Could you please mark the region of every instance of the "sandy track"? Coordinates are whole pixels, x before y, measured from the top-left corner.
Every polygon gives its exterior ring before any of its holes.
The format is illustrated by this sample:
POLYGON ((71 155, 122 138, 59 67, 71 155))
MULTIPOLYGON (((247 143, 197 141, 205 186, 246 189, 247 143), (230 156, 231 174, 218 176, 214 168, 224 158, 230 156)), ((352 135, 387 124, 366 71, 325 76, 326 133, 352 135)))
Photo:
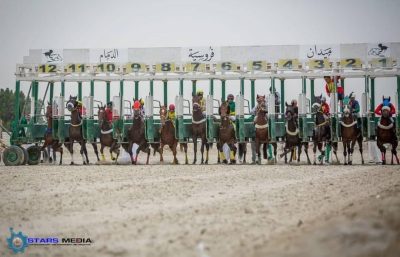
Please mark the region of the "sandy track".
MULTIPOLYGON (((400 166, 355 166, 351 167, 337 166, 249 166, 194 165, 112 166, 51 166, 42 165, 34 167, 0 167, 1 196, 0 201, 0 254, 6 257, 10 252, 6 247, 5 238, 9 236, 8 227, 13 227, 32 237, 89 237, 94 240, 93 246, 32 246, 27 249, 28 256, 263 256, 267 253, 286 256, 305 249, 296 246, 295 242, 316 230, 331 231, 337 224, 329 225, 330 221, 344 216, 353 209, 364 209, 369 213, 371 204, 382 200, 381 210, 393 205, 383 200, 400 198, 400 166)), ((390 240, 396 240, 390 225, 384 227, 383 233, 390 235, 390 240)), ((316 249, 315 245, 309 244, 311 249, 316 249)), ((398 199, 394 205, 400 206, 398 199)))

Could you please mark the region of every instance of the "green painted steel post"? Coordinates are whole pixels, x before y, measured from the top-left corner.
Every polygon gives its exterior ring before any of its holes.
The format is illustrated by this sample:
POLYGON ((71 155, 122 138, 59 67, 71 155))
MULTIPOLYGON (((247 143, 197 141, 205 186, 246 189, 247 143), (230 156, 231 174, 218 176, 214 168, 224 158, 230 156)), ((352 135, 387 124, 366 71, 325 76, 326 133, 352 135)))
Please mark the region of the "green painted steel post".
POLYGON ((244 78, 240 78, 240 94, 243 95, 244 95, 244 78))
POLYGON ((167 80, 163 80, 163 89, 164 101, 164 105, 167 106, 168 106, 168 82, 167 80))
MULTIPOLYGON (((269 115, 269 134, 271 138, 271 142, 276 142, 276 123, 276 115, 270 114, 269 115)), ((275 78, 273 77, 271 77, 271 87, 270 94, 275 94, 275 78)), ((276 110, 275 106, 273 106, 274 110, 276 110)))
POLYGON ((179 87, 179 95, 183 95, 184 93, 184 88, 183 90, 184 86, 184 81, 185 80, 181 79, 178 81, 180 82, 179 87))
POLYGON ((106 103, 109 103, 110 101, 110 96, 111 98, 110 93, 110 86, 111 82, 110 81, 106 81, 106 103))
POLYGON ((210 86, 209 95, 214 95, 214 79, 212 78, 210 78, 210 86))
POLYGON ((60 96, 64 96, 65 98, 65 81, 63 81, 65 80, 61 81, 61 89, 60 96))
POLYGON ((54 93, 54 82, 51 82, 50 85, 49 100, 49 101, 52 105, 54 93))
POLYGON ((94 80, 91 80, 90 83, 90 96, 94 96, 94 80))
POLYGON ((135 90, 134 88, 135 92, 135 99, 139 99, 139 81, 135 81, 134 84, 135 82, 135 90))
POLYGON ((150 91, 149 89, 150 93, 149 91, 150 96, 153 96, 154 94, 154 81, 152 78, 150 81, 150 91))
POLYGON ((307 88, 306 77, 303 76, 302 79, 302 93, 306 94, 307 90, 306 86, 307 88))
POLYGON ((314 78, 310 78, 310 85, 311 103, 313 104, 315 101, 315 80, 314 78))
POLYGON ((226 82, 223 78, 221 81, 221 101, 225 101, 226 99, 226 84, 225 84, 226 82))
POLYGON ((275 93, 275 78, 273 77, 271 77, 271 94, 275 93))
POLYGON ((15 93, 14 112, 14 119, 12 123, 12 131, 10 143, 13 145, 15 144, 15 140, 17 139, 19 130, 19 125, 21 116, 20 109, 20 82, 18 79, 16 82, 15 93))
POLYGON ((38 100, 39 90, 39 83, 37 80, 34 85, 35 88, 34 93, 34 118, 33 120, 35 124, 37 122, 38 110, 39 112, 38 107, 38 102, 39 98, 38 100))
POLYGON ((343 78, 341 78, 340 81, 341 87, 343 88, 343 92, 344 92, 345 86, 345 81, 344 83, 345 79, 343 78))
POLYGON ((255 106, 255 101, 256 103, 255 96, 255 79, 251 79, 250 81, 251 83, 250 88, 251 86, 251 108, 253 109, 255 106))
POLYGON ((285 89, 284 80, 282 77, 280 80, 281 82, 281 86, 280 84, 281 88, 281 113, 283 113, 285 108, 285 89))
POLYGON ((372 112, 374 112, 375 106, 375 78, 371 77, 370 80, 371 80, 370 91, 371 98, 370 103, 371 103, 370 110, 372 112))
POLYGON ((197 81, 196 80, 192 80, 192 95, 195 95, 197 90, 197 81))
POLYGON ((82 83, 80 80, 78 83, 78 100, 81 101, 82 101, 82 83))

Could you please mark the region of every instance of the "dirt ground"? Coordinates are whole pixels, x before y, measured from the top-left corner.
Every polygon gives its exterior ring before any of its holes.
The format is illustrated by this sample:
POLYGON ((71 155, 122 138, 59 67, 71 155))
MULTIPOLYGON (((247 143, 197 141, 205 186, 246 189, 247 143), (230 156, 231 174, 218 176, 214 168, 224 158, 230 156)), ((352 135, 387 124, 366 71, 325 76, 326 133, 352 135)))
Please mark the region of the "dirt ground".
MULTIPOLYGON (((31 237, 90 237, 94 243, 89 246, 29 246, 21 256, 194 256, 202 257, 227 256, 368 256, 400 256, 400 166, 355 165, 351 166, 335 165, 314 166, 302 165, 285 165, 280 161, 278 165, 170 165, 171 155, 168 150, 166 163, 162 165, 75 165, 69 166, 69 154, 65 154, 63 166, 43 164, 37 166, 11 167, 0 166, 0 256, 13 256, 7 245, 6 238, 10 236, 9 226, 31 237)), ((210 163, 216 163, 216 154, 213 148, 210 163)), ((151 156, 151 163, 158 163, 158 157, 151 156)), ((356 150, 354 163, 360 163, 356 150)), ((179 152, 179 160, 183 162, 183 154, 179 152)), ((139 160, 144 163, 144 157, 142 153, 139 160)), ((74 159, 81 164, 80 156, 74 159)), ((91 162, 96 162, 91 154, 91 162)), ((192 161, 192 152, 188 156, 192 161)))

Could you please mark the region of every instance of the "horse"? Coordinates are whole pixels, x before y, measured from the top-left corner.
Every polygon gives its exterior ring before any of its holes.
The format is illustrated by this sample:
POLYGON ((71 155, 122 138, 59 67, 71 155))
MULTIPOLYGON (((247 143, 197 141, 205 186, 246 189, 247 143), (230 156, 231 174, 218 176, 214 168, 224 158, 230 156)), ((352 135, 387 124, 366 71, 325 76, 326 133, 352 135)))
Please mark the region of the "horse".
MULTIPOLYGON (((59 165, 63 164, 62 163, 63 150, 62 143, 61 143, 57 140, 53 139, 52 134, 52 119, 53 121, 52 114, 52 107, 51 103, 48 103, 46 110, 45 116, 47 120, 47 129, 44 136, 44 143, 42 147, 41 146, 41 151, 49 150, 49 148, 53 149, 53 158, 55 162, 56 160, 56 152, 60 152, 60 160, 59 165)), ((52 160, 50 156, 50 158, 50 163, 52 160)))
POLYGON ((323 164, 325 153, 325 148, 329 143, 332 147, 338 163, 337 153, 336 155, 337 148, 337 144, 332 144, 331 139, 331 130, 330 125, 329 118, 326 118, 321 108, 321 101, 322 95, 316 98, 316 102, 312 105, 313 110, 313 114, 315 114, 315 126, 313 130, 312 141, 313 139, 313 147, 314 159, 313 164, 316 165, 316 152, 317 146, 322 156, 320 160, 320 164, 323 164))
MULTIPOLYGON (((160 162, 163 162, 163 149, 165 145, 168 145, 171 150, 173 153, 173 164, 178 164, 178 160, 176 156, 177 154, 177 147, 178 141, 176 137, 175 136, 175 128, 172 120, 168 119, 167 118, 167 107, 165 106, 161 106, 160 111, 161 128, 160 129, 160 146, 159 150, 160 156, 160 162)), ((187 149, 187 144, 182 144, 184 148, 185 154, 185 164, 188 164, 187 149)))
POLYGON ((147 141, 145 137, 145 123, 143 117, 140 112, 140 109, 136 109, 138 110, 134 110, 133 117, 133 123, 131 127, 129 128, 128 133, 128 139, 129 145, 127 150, 131 158, 132 164, 137 164, 138 155, 140 151, 147 153, 147 157, 146 164, 149 164, 149 160, 151 149, 150 151, 150 146, 147 141), (132 149, 133 144, 137 144, 139 147, 137 148, 135 158, 133 158, 133 154, 132 149))
POLYGON ((262 143, 264 145, 263 149, 263 153, 264 159, 267 159, 267 149, 269 141, 268 130, 268 126, 267 111, 266 107, 265 102, 261 102, 257 107, 256 116, 254 120, 255 128, 255 143, 256 155, 258 159, 256 161, 257 164, 261 164, 261 156, 260 149, 262 143))
MULTIPOLYGON (((75 164, 74 163, 73 150, 73 145, 76 140, 81 146, 80 153, 82 157, 83 163, 84 165, 89 164, 89 161, 86 146, 86 141, 83 136, 82 125, 83 121, 77 107, 78 103, 77 101, 77 97, 70 96, 70 97, 66 104, 66 108, 71 112, 71 117, 69 131, 69 137, 65 140, 64 144, 67 148, 71 155, 71 165, 75 164)), ((100 160, 98 154, 97 146, 96 143, 92 143, 98 162, 100 160)))
POLYGON ((107 119, 106 108, 106 106, 98 106, 98 119, 100 130, 100 145, 101 143, 100 151, 102 159, 102 161, 105 161, 104 150, 105 147, 109 147, 110 155, 112 160, 116 162, 118 158, 120 153, 119 147, 120 147, 117 140, 113 138, 113 133, 112 135, 113 130, 111 122, 107 119), (113 152, 116 153, 116 157, 113 156, 113 152))
POLYGON ((230 164, 235 164, 236 162, 235 157, 237 149, 235 145, 236 140, 235 131, 233 126, 231 123, 229 116, 230 110, 229 106, 227 102, 223 102, 219 108, 219 114, 221 117, 221 123, 220 123, 218 139, 217 146, 219 152, 219 156, 218 161, 221 159, 223 163, 227 164, 228 163, 223 152, 223 147, 225 143, 227 144, 230 150, 230 164))
POLYGON ((193 95, 192 102, 192 111, 193 109, 192 118, 192 136, 194 151, 194 157, 193 164, 195 164, 197 160, 197 139, 200 138, 201 142, 201 149, 200 147, 201 155, 201 164, 206 163, 204 164, 208 164, 209 154, 209 148, 210 146, 207 141, 206 132, 206 119, 203 114, 201 108, 199 96, 195 95, 193 95), (206 147, 206 157, 204 162, 204 160, 204 147, 206 147))
POLYGON ((293 158, 295 154, 296 147, 298 151, 297 161, 299 164, 300 160, 302 146, 304 147, 304 151, 306 155, 308 164, 311 164, 308 153, 308 142, 302 142, 302 141, 299 135, 299 131, 297 119, 297 113, 293 105, 289 105, 285 102, 286 109, 285 113, 286 125, 285 124, 286 132, 284 137, 285 139, 284 153, 281 154, 280 157, 285 157, 285 163, 287 163, 287 153, 291 151, 291 154, 289 162, 292 162, 293 158))
POLYGON ((399 163, 399 159, 397 153, 398 139, 394 127, 394 122, 390 114, 390 107, 384 106, 382 109, 382 114, 380 119, 378 122, 376 129, 377 141, 377 145, 381 152, 382 158, 382 164, 385 165, 386 163, 386 149, 384 144, 391 144, 392 147, 391 152, 392 153, 391 160, 391 164, 393 164, 393 157, 395 157, 398 165, 399 163))
POLYGON ((362 144, 363 140, 361 129, 357 127, 357 120, 352 113, 352 108, 349 102, 347 96, 343 102, 343 115, 340 124, 342 140, 343 145, 344 165, 352 165, 352 156, 354 151, 354 147, 357 141, 359 149, 361 156, 362 164, 364 164, 362 144), (348 152, 348 160, 346 157, 348 152))

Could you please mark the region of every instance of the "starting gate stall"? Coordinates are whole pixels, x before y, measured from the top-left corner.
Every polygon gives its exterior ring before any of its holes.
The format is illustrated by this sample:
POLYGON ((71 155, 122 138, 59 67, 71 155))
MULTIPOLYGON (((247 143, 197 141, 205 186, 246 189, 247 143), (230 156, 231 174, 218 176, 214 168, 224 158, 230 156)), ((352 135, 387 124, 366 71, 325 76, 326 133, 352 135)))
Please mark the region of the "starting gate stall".
MULTIPOLYGON (((340 76, 343 87, 345 78, 365 78, 365 91, 361 100, 363 108, 362 121, 364 137, 374 140, 377 119, 373 113, 375 105, 375 77, 397 77, 397 94, 394 102, 397 106, 396 122, 398 131, 400 127, 399 99, 400 87, 400 43, 395 43, 268 46, 204 47, 183 48, 178 47, 160 48, 98 49, 35 49, 29 51, 29 55, 24 57, 23 64, 17 64, 15 90, 16 98, 10 143, 17 146, 26 143, 40 144, 47 126, 40 117, 41 107, 39 103, 38 88, 39 81, 48 83, 49 99, 53 106, 53 137, 63 142, 68 133, 69 120, 65 120, 64 108, 65 104, 65 82, 78 82, 78 99, 82 101, 82 82, 90 82, 90 96, 84 98, 84 135, 89 141, 96 136, 99 131, 94 104, 95 81, 106 81, 107 103, 110 98, 110 81, 120 81, 119 98, 114 98, 114 111, 113 132, 115 137, 122 141, 126 138, 127 127, 131 125, 125 106, 127 102, 124 98, 123 86, 124 81, 135 81, 135 98, 138 99, 139 81, 150 81, 150 93, 146 98, 145 106, 146 138, 151 142, 157 142, 159 138, 159 119, 155 110, 162 105, 153 98, 153 81, 164 81, 164 105, 167 105, 167 93, 174 92, 167 88, 168 81, 180 81, 179 95, 176 99, 177 108, 176 135, 180 142, 186 142, 190 136, 190 111, 185 113, 185 104, 189 102, 183 98, 183 81, 190 80, 193 84, 194 93, 197 80, 210 80, 210 92, 206 99, 207 138, 211 143, 218 135, 219 122, 214 120, 219 103, 214 97, 214 80, 221 80, 222 99, 225 100, 225 81, 230 80, 240 80, 240 93, 237 99, 236 131, 239 143, 254 136, 253 118, 245 112, 244 81, 251 80, 251 107, 255 107, 255 81, 259 79, 271 79, 272 95, 275 90, 275 79, 281 79, 281 113, 284 109, 284 80, 289 79, 302 79, 302 93, 299 97, 300 132, 303 141, 309 141, 314 121, 310 112, 306 88, 308 79, 311 83, 310 100, 314 103, 314 80, 326 76, 340 76), (21 119, 19 94, 21 90, 20 81, 31 82, 30 94, 32 99, 29 124, 22 124, 21 119), (59 96, 54 97, 54 83, 61 83, 61 91, 59 96), (25 129, 27 136, 20 132, 25 129)), ((273 141, 279 141, 285 132, 284 117, 270 105, 270 132, 273 141)), ((332 101, 333 113, 333 141, 340 140, 338 125, 339 113, 335 94, 332 101)), ((22 152, 16 151, 14 155, 17 156, 22 152)), ((270 104, 274 101, 270 96, 270 104)))

